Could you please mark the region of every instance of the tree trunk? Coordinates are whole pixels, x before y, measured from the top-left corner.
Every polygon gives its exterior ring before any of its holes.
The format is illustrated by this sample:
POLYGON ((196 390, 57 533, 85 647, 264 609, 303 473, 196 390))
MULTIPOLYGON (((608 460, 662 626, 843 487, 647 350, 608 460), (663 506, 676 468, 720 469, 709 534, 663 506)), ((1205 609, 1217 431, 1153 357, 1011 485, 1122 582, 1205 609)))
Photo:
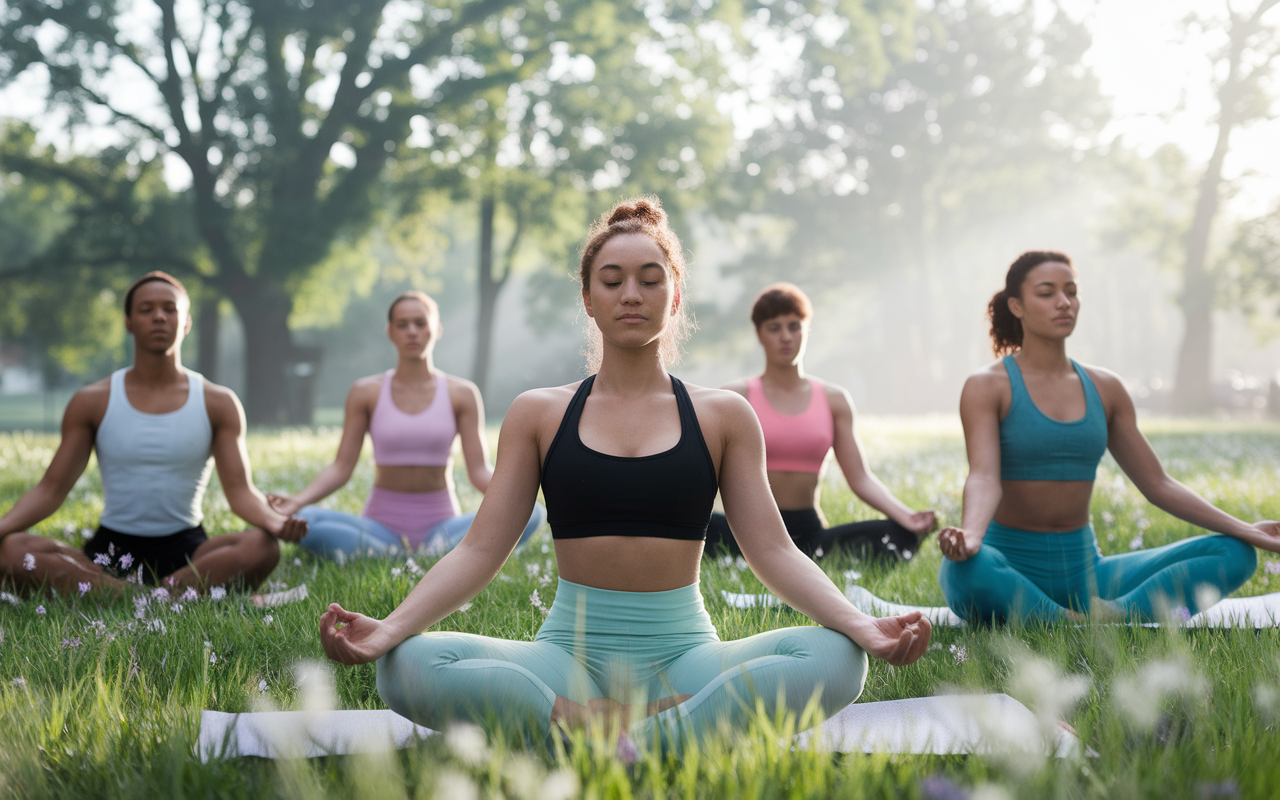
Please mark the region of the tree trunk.
POLYGON ((1184 319, 1184 334, 1179 353, 1172 400, 1174 412, 1185 414, 1204 414, 1212 411, 1211 368, 1212 315, 1215 292, 1215 278, 1206 267, 1210 233, 1220 202, 1220 187, 1223 163, 1229 148, 1229 139, 1236 120, 1230 109, 1235 95, 1234 75, 1237 69, 1238 50, 1233 48, 1229 75, 1219 92, 1220 114, 1215 147, 1200 183, 1194 216, 1186 241, 1186 259, 1182 272, 1183 284, 1180 302, 1184 319))
POLYGON ((478 278, 479 300, 477 319, 477 332, 472 373, 472 379, 483 397, 486 390, 492 350, 494 318, 497 299, 504 279, 499 279, 494 273, 493 253, 496 200, 492 190, 488 190, 482 198, 480 206, 480 229, 478 278))
POLYGON ((196 314, 197 342, 197 369, 208 380, 216 383, 219 351, 220 318, 219 314, 220 298, 205 296, 200 301, 196 314))
POLYGON ((294 346, 287 322, 292 300, 287 294, 274 292, 251 281, 246 281, 244 290, 227 292, 237 311, 244 329, 245 371, 245 395, 243 399, 248 423, 258 425, 309 424, 309 420, 299 423, 289 407, 290 382, 296 380, 294 373, 294 346))

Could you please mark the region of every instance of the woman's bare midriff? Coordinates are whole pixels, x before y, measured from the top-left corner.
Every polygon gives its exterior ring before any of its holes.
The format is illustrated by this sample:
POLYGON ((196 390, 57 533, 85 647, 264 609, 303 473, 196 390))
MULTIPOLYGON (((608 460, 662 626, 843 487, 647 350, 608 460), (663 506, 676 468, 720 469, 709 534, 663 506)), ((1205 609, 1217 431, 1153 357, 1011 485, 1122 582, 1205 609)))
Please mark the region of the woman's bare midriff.
POLYGON ((559 576, 570 582, 601 589, 636 592, 668 591, 697 583, 703 546, 703 541, 624 536, 599 536, 577 539, 560 539, 555 542, 559 576))
POLYGON ((1055 533, 1076 530, 1089 524, 1089 508, 1093 481, 1028 481, 1006 480, 1002 482, 1002 496, 994 518, 998 524, 1027 531, 1055 533))
POLYGON ((820 475, 806 472, 769 470, 767 474, 771 490, 776 503, 781 510, 803 510, 817 507, 820 484, 820 475))
POLYGON ((421 493, 434 492, 451 488, 449 466, 376 466, 374 485, 378 488, 396 492, 409 493, 421 493))

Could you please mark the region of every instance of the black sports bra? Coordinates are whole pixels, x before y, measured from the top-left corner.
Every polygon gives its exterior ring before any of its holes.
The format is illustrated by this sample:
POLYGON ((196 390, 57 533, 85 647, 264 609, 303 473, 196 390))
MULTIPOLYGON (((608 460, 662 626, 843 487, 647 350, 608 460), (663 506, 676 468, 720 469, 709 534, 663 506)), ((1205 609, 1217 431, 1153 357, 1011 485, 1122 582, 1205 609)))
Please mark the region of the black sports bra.
POLYGON ((665 452, 639 457, 614 456, 591 450, 582 443, 578 431, 581 413, 594 381, 594 374, 583 381, 570 402, 558 431, 547 452, 542 469, 542 487, 553 538, 562 539, 601 536, 639 536, 687 540, 704 540, 717 490, 717 475, 686 389, 674 375, 671 379, 680 417, 681 435, 677 444, 665 452))

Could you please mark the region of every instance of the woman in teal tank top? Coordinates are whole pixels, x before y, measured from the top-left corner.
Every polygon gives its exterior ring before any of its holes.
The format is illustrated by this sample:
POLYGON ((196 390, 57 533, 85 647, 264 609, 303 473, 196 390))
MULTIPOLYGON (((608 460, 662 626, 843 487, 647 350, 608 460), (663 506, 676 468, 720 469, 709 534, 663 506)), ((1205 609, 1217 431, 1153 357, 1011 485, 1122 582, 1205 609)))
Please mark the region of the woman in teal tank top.
POLYGON ((1066 340, 1074 330, 1080 305, 1075 270, 1065 253, 1038 251, 1023 253, 1008 270, 1005 288, 990 300, 991 335, 998 360, 968 378, 960 403, 970 469, 965 485, 961 527, 944 527, 938 541, 945 557, 938 578, 951 609, 972 622, 1075 618, 1092 613, 1147 622, 1166 613, 1195 614, 1240 587, 1256 570, 1256 547, 1280 552, 1280 523, 1268 521, 1251 525, 1221 511, 1166 474, 1138 427, 1133 403, 1119 378, 1108 370, 1080 365, 1066 356, 1066 340), (1089 503, 1098 463, 1107 449, 1145 497, 1157 507, 1210 532, 1154 549, 1102 557, 1089 521, 1089 503))

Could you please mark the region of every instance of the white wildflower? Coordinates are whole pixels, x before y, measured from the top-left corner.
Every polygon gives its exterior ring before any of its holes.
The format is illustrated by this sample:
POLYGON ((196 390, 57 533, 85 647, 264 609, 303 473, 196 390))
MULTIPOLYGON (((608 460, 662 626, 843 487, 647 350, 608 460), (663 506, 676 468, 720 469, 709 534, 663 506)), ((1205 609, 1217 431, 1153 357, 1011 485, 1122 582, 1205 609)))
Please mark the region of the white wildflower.
POLYGON ((264 679, 259 681, 258 688, 259 693, 265 693, 268 689, 268 682, 264 679))
POLYGON ((445 743, 458 760, 470 766, 476 766, 484 762, 490 756, 485 735, 480 727, 466 723, 452 723, 445 732, 445 743))
POLYGON ((24 688, 27 684, 26 680, 21 677, 15 677, 12 681, 13 685, 18 688, 24 688))
POLYGON ((269 626, 273 622, 274 618, 272 614, 266 614, 263 619, 264 625, 269 626))
POLYGON ((397 567, 393 567, 390 571, 391 577, 399 577, 403 572, 402 568, 397 567))
POLYGON ((856 570, 851 569, 844 571, 843 576, 846 582, 855 582, 862 578, 862 573, 856 570))
POLYGON ((188 587, 179 598, 180 601, 187 602, 192 602, 198 600, 198 594, 193 587, 188 587))
POLYGON ((151 598, 160 601, 168 601, 170 598, 170 594, 168 590, 162 587, 155 587, 150 594, 151 598))
POLYGON ((550 773, 543 783, 539 795, 540 800, 574 800, 579 794, 580 788, 577 776, 571 771, 567 769, 560 769, 550 773))
POLYGON ((89 582, 78 582, 78 586, 79 594, 82 596, 89 592, 93 585, 89 582))
POLYGON ((745 558, 739 555, 734 561, 734 565, 736 569, 740 572, 748 568, 748 564, 745 558))
POLYGON ((537 562, 526 564, 526 572, 528 577, 534 577, 538 576, 541 570, 541 565, 537 562))
POLYGON ((134 558, 130 553, 126 553, 121 556, 118 563, 120 568, 128 571, 134 562, 134 558))
POLYGON ((182 612, 184 607, 182 603, 176 602, 170 605, 170 611, 174 613, 178 613, 182 612))
POLYGON ((293 560, 294 567, 295 566, 301 566, 302 562, 300 558, 296 556, 293 560))
POLYGON ((36 567, 36 561, 34 556, 30 553, 26 553, 23 558, 23 568, 27 571, 33 571, 36 567))
POLYGON ((8 592, 0 592, 0 600, 14 606, 22 605, 22 600, 15 595, 8 592))
POLYGON ((966 646, 962 645, 951 644, 949 648, 950 653, 952 654, 955 662, 957 664, 967 661, 967 650, 966 646))
POLYGON ((210 589, 209 596, 211 600, 216 601, 224 599, 227 593, 225 588, 221 586, 215 586, 210 589))
POLYGON ((1197 699, 1205 695, 1209 686, 1204 678, 1195 673, 1185 659, 1179 658, 1166 661, 1155 661, 1142 666, 1137 673, 1117 679, 1112 693, 1122 717, 1135 727, 1149 729, 1155 726, 1164 702, 1169 697, 1197 699))
POLYGON ((479 800, 479 790, 475 783, 466 775, 455 770, 448 769, 440 771, 437 776, 434 796, 454 800, 479 800))
POLYGON ((1129 543, 1129 550, 1141 550, 1144 546, 1142 533, 1140 531, 1129 543))
POLYGON ((46 610, 43 605, 38 605, 35 610, 38 615, 46 615, 46 610))
POLYGON ((111 562, 111 558, 104 551, 94 556, 93 561, 94 564, 102 566, 109 566, 111 562))

